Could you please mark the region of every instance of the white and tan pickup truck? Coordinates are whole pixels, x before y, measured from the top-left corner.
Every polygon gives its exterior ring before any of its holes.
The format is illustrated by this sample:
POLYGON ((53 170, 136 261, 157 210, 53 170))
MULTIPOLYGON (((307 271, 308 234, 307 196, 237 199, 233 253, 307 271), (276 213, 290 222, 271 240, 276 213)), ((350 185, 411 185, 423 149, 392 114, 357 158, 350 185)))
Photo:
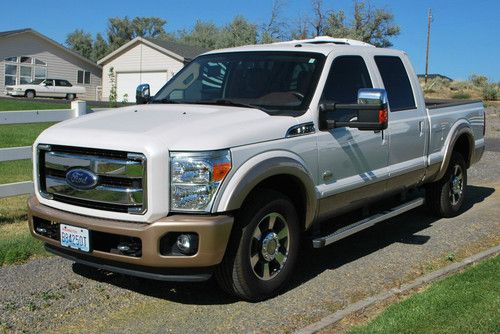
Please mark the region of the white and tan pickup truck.
POLYGON ((73 86, 69 81, 61 79, 37 79, 27 84, 11 85, 5 87, 5 94, 11 96, 26 97, 31 99, 37 97, 55 97, 64 98, 71 100, 75 99, 79 95, 83 95, 86 91, 85 87, 77 86, 73 86))
POLYGON ((357 41, 324 37, 315 39, 234 48, 209 52, 196 58, 167 83, 154 97, 149 97, 149 85, 138 86, 137 101, 144 104, 95 113, 60 123, 44 131, 34 143, 34 168, 35 194, 29 201, 29 222, 33 236, 44 241, 49 251, 77 262, 114 272, 160 280, 201 281, 215 275, 223 290, 244 299, 254 301, 274 296, 291 277, 300 252, 301 239, 316 247, 322 247, 426 203, 434 214, 441 217, 452 217, 460 213, 467 190, 467 169, 481 158, 484 148, 485 115, 481 101, 425 101, 417 78, 406 54, 400 51, 374 47, 357 41), (340 225, 337 216, 355 210, 359 211, 359 219, 340 225))

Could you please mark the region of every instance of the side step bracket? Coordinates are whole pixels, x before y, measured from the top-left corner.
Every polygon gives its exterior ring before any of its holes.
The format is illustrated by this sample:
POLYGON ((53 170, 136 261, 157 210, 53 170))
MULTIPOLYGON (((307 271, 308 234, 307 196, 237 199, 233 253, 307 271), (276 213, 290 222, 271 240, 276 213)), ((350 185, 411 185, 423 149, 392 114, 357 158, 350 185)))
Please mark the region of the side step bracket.
POLYGON ((418 207, 424 204, 425 200, 424 198, 417 198, 388 210, 378 213, 372 216, 342 228, 326 236, 319 237, 312 240, 313 246, 315 248, 319 248, 324 247, 330 244, 347 237, 353 234, 373 226, 378 223, 386 220, 418 207))

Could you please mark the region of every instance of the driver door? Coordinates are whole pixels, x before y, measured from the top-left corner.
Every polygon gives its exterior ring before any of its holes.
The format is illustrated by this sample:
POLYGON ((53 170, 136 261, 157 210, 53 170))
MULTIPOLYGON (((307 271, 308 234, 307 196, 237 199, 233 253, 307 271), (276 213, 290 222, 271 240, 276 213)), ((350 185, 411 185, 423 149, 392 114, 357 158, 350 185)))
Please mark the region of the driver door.
MULTIPOLYGON (((377 196, 385 191, 388 172, 389 153, 387 135, 384 131, 362 131, 355 128, 342 127, 320 132, 318 136, 319 188, 321 198, 320 205, 320 215, 328 215, 341 208, 348 208, 354 206, 358 206, 370 197, 377 196)), ((336 56, 333 62, 324 89, 320 103, 329 102, 350 104, 357 103, 358 90, 362 88, 373 88, 372 80, 364 59, 360 56, 336 56)), ((349 121, 356 117, 356 113, 351 110, 337 110, 333 112, 329 112, 328 119, 339 121, 349 121)))
POLYGON ((54 95, 54 80, 50 79, 45 79, 37 88, 36 95, 39 96, 49 97, 53 97, 54 95))

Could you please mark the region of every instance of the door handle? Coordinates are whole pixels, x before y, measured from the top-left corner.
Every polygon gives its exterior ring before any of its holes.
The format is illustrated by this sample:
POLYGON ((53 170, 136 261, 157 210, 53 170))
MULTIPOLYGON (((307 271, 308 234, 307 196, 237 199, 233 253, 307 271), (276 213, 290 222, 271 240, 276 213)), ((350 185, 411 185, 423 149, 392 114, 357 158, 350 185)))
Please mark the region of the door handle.
POLYGON ((424 121, 420 121, 419 124, 419 131, 421 137, 424 133, 424 121))

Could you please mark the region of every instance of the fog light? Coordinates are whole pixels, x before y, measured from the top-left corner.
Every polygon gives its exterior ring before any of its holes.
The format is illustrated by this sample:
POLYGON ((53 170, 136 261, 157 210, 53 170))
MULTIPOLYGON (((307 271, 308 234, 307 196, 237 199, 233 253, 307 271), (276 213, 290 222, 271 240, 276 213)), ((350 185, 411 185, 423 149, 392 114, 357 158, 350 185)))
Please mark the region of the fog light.
POLYGON ((196 253, 198 249, 198 236, 195 234, 182 234, 177 237, 176 245, 180 252, 186 255, 191 255, 196 253))

